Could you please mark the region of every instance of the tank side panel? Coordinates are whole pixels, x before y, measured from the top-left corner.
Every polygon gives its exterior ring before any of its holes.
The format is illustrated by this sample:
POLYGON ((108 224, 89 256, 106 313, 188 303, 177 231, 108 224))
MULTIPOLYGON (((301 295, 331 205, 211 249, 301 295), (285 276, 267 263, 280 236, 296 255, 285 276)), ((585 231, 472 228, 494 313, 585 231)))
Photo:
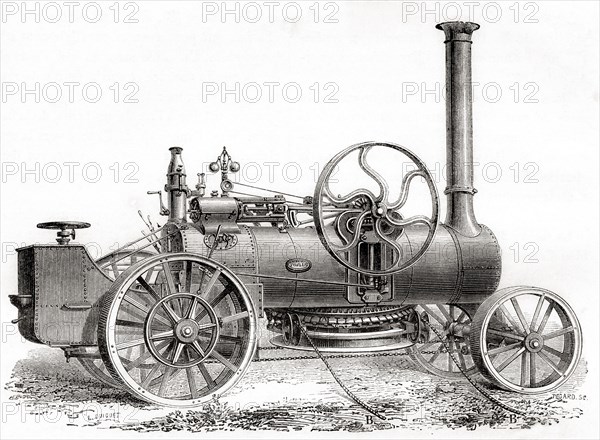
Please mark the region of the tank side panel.
POLYGON ((470 238, 458 235, 458 237, 463 257, 463 265, 464 279, 462 288, 460 294, 454 301, 460 303, 482 302, 484 300, 496 291, 500 281, 501 273, 501 254, 499 245, 492 231, 482 224, 482 230, 479 236, 470 238))
MULTIPOLYGON (((431 303, 437 302, 442 303, 449 302, 457 293, 457 288, 459 280, 459 257, 454 241, 444 225, 440 225, 429 249, 412 267, 395 275, 394 280, 395 298, 402 298, 403 303, 408 304, 431 303)), ((408 229, 399 240, 403 249, 417 253, 427 236, 428 228, 416 226, 408 229)))
MULTIPOLYGON (((501 269, 500 248, 491 230, 483 225, 480 234, 474 237, 466 237, 445 225, 440 225, 432 245, 425 255, 412 268, 412 279, 402 272, 396 275, 395 282, 398 297, 403 296, 405 304, 450 303, 480 303, 495 291, 500 279, 501 269)), ((424 228, 412 228, 406 234, 414 252, 425 238, 426 232, 424 228)))
MULTIPOLYGON (((317 279, 341 282, 346 281, 346 270, 329 255, 322 245, 314 229, 308 228, 289 229, 285 232, 281 232, 276 228, 253 227, 250 228, 256 239, 258 268, 260 274, 299 279, 317 279), (292 273, 286 269, 286 262, 294 258, 299 258, 311 261, 311 266, 308 271, 301 273, 292 273)), ((277 308, 282 307, 341 307, 350 305, 346 298, 346 287, 320 283, 298 282, 264 278, 259 279, 263 283, 264 301, 265 307, 277 308)))
POLYGON ((34 246, 34 297, 35 319, 34 330, 36 338, 45 344, 62 346, 75 345, 95 345, 100 298, 110 287, 111 281, 94 264, 84 247, 79 245, 61 246, 34 246))

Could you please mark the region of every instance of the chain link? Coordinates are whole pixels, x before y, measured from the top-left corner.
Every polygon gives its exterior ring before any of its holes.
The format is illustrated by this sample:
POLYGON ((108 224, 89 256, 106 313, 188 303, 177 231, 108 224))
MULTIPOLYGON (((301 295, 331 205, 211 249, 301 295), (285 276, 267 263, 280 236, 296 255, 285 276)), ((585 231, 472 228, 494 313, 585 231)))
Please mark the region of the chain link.
POLYGON ((512 407, 506 404, 490 394, 472 379, 462 367, 459 362, 455 357, 450 347, 446 341, 438 331, 430 323, 425 320, 420 321, 425 323, 436 335, 440 340, 448 352, 452 360, 459 370, 463 375, 475 389, 491 402, 507 411, 523 416, 527 416, 527 413, 521 410, 512 407))
MULTIPOLYGON (((353 354, 323 355, 314 344, 308 335, 304 326, 300 325, 300 329, 318 356, 293 356, 277 357, 261 359, 254 359, 253 362, 287 361, 290 360, 304 360, 321 359, 336 381, 345 392, 361 407, 383 420, 387 419, 361 400, 346 387, 332 369, 327 360, 332 359, 347 359, 400 356, 403 357, 410 355, 406 350, 393 352, 383 352, 364 354, 353 354)), ((474 381, 463 368, 459 361, 455 358, 454 351, 452 348, 437 330, 426 321, 420 321, 425 323, 435 334, 459 370, 472 386, 488 400, 498 406, 510 412, 523 416, 528 415, 524 411, 511 407, 490 394, 474 381)), ((284 347, 259 347, 259 350, 282 350, 287 349, 284 347)), ((437 350, 420 351, 421 354, 434 354, 438 352, 437 350)))
POLYGON ((330 373, 334 379, 349 397, 353 400, 360 406, 364 409, 377 417, 382 420, 386 420, 386 417, 381 414, 377 411, 368 405, 359 398, 347 387, 345 385, 337 375, 328 362, 327 358, 324 357, 319 350, 310 337, 305 327, 300 323, 299 327, 301 331, 318 356, 323 362, 330 373))
MULTIPOLYGON (((406 357, 410 355, 406 350, 401 352, 397 351, 395 352, 382 352, 363 354, 350 354, 328 355, 322 355, 328 359, 343 359, 362 358, 385 357, 397 356, 402 357, 406 357)), ((319 356, 311 356, 306 355, 302 356, 290 356, 267 358, 262 358, 254 359, 253 362, 285 361, 292 360, 302 360, 319 359, 319 356)), ((267 351, 291 349, 293 348, 277 347, 259 347, 260 351, 264 350, 267 351)), ((427 351, 419 351, 423 354, 434 354, 438 352, 435 350, 431 350, 427 351)))

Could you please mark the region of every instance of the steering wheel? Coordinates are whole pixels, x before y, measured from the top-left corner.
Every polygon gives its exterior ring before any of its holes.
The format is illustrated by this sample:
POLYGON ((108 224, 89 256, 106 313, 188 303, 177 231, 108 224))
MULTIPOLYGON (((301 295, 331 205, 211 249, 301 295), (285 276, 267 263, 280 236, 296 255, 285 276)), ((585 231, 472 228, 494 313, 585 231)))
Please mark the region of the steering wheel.
POLYGON ((439 209, 439 198, 433 178, 423 162, 411 151, 399 145, 379 142, 365 142, 350 146, 333 157, 324 168, 318 179, 313 198, 313 214, 315 227, 320 240, 331 256, 347 268, 365 275, 378 276, 394 274, 410 267, 420 259, 431 245, 438 225, 439 209), (410 159, 417 168, 404 174, 401 184, 399 198, 389 201, 390 191, 386 180, 367 163, 367 155, 374 148, 388 148, 397 151, 410 159), (345 195, 334 196, 329 187, 330 180, 332 173, 344 158, 358 149, 358 163, 361 169, 376 182, 380 190, 378 195, 365 188, 359 188, 345 195), (398 212, 407 202, 411 180, 418 176, 422 177, 427 184, 431 200, 431 215, 417 215, 405 218, 398 212), (392 252, 391 263, 385 265, 385 259, 380 257, 380 267, 363 267, 351 261, 351 251, 362 242, 379 243, 390 247, 392 252), (401 262, 404 253, 396 241, 407 228, 417 227, 422 224, 428 228, 427 236, 416 252, 406 261, 401 262), (333 218, 331 212, 338 212, 333 223, 335 228, 325 227, 325 220, 333 218), (332 231, 336 232, 337 237, 332 235, 332 231))
POLYGON ((37 228, 44 229, 51 229, 58 230, 56 240, 59 244, 64 245, 68 244, 70 237, 75 240, 75 229, 83 229, 91 227, 90 223, 75 221, 52 221, 37 224, 37 228), (71 231, 67 231, 68 228, 71 231))

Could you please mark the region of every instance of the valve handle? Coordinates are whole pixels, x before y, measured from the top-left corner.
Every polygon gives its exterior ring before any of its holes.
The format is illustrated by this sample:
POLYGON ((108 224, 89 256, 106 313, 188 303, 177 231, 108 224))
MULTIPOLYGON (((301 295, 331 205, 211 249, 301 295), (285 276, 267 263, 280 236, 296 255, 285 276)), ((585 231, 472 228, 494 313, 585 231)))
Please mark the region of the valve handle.
POLYGON ((149 195, 158 194, 160 206, 160 215, 168 216, 170 213, 169 209, 166 208, 163 202, 162 197, 162 191, 158 190, 160 191, 147 191, 148 196, 149 195))

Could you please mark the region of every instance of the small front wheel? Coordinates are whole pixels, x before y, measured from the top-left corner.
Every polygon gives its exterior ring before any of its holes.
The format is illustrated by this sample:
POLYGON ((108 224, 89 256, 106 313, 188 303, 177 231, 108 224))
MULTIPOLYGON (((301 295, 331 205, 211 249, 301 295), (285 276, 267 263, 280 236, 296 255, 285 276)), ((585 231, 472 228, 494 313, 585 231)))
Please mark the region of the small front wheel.
POLYGON ((484 376, 503 389, 526 394, 534 394, 551 391, 563 384, 572 374, 580 358, 582 342, 581 328, 573 310, 559 295, 544 289, 533 287, 520 286, 499 290, 481 304, 474 317, 471 329, 470 342, 473 359, 484 376))

